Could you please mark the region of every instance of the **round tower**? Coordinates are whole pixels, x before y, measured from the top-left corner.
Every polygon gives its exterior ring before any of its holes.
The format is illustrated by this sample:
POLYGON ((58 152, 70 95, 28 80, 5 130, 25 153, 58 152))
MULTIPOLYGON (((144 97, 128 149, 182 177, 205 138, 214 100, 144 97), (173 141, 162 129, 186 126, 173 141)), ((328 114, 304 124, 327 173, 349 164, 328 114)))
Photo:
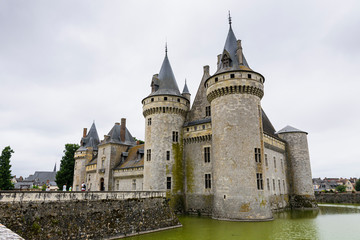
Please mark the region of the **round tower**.
POLYGON ((207 98, 211 105, 212 139, 212 149, 214 158, 213 173, 214 198, 213 205, 213 218, 230 220, 259 221, 272 219, 272 214, 264 190, 263 156, 264 150, 261 111, 260 101, 264 93, 263 87, 264 77, 250 68, 244 56, 240 40, 237 41, 231 26, 231 19, 229 18, 230 26, 223 53, 218 56, 218 65, 217 72, 207 79, 205 83, 207 98))
POLYGON ((81 140, 81 145, 79 149, 77 149, 74 155, 75 162, 74 166, 73 189, 75 191, 81 191, 81 185, 84 181, 86 184, 86 165, 93 159, 96 154, 98 149, 99 139, 95 124, 94 122, 87 134, 87 128, 83 128, 83 136, 81 140))
POLYGON ((145 142, 144 153, 145 157, 144 164, 144 190, 182 192, 183 171, 182 166, 182 129, 188 109, 190 104, 187 98, 181 95, 166 52, 165 58, 160 71, 158 75, 153 76, 151 87, 152 91, 149 96, 142 100, 143 108, 143 114, 145 118, 145 142))
POLYGON ((290 182, 290 204, 292 208, 316 208, 317 206, 315 200, 314 192, 313 188, 310 161, 307 138, 307 132, 305 132, 290 126, 286 126, 286 127, 277 132, 278 136, 282 139, 286 141, 286 147, 289 173, 288 174, 290 182))

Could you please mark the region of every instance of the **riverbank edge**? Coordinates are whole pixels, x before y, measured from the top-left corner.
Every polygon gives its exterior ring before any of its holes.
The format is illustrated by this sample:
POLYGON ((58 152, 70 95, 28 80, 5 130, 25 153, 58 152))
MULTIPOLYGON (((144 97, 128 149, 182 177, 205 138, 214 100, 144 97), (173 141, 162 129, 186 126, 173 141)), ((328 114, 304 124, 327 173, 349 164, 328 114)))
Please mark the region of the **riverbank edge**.
POLYGON ((122 235, 115 236, 108 238, 104 238, 104 240, 112 240, 121 239, 125 238, 130 237, 141 235, 152 233, 168 230, 179 228, 184 226, 181 225, 183 224, 179 224, 179 225, 167 227, 157 229, 153 230, 144 231, 133 233, 131 233, 126 235, 120 234, 122 235))
POLYGON ((317 203, 330 203, 349 204, 360 204, 360 192, 352 193, 344 192, 346 193, 315 193, 315 196, 317 203))

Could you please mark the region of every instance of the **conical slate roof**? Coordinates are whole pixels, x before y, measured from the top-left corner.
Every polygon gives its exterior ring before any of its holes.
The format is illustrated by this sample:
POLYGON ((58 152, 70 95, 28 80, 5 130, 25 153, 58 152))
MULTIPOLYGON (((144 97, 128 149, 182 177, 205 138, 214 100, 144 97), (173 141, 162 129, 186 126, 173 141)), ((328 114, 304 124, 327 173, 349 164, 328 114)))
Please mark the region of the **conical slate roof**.
POLYGON ((188 87, 185 79, 184 89, 183 87, 182 95, 183 94, 190 94, 189 89, 188 91, 188 87))
POLYGON ((150 95, 172 95, 181 96, 175 77, 173 72, 168 58, 167 51, 166 52, 165 57, 162 64, 158 77, 158 81, 159 87, 156 91, 151 93, 150 95))
POLYGON ((221 55, 220 59, 223 59, 225 53, 230 58, 231 62, 230 66, 224 66, 223 62, 221 60, 219 63, 217 71, 215 74, 228 71, 241 70, 251 70, 247 62, 243 53, 242 54, 243 63, 239 63, 237 55, 237 40, 231 26, 231 21, 230 24, 229 31, 228 33, 223 51, 221 55))
POLYGON ((300 130, 291 126, 287 125, 287 126, 277 132, 276 133, 276 134, 287 133, 297 133, 295 132, 302 133, 306 133, 307 135, 307 132, 300 130))
POLYGON ((94 122, 85 138, 84 136, 81 141, 81 147, 77 150, 85 150, 88 148, 86 147, 91 147, 95 150, 97 150, 97 146, 99 143, 100 142, 99 139, 95 124, 94 122))

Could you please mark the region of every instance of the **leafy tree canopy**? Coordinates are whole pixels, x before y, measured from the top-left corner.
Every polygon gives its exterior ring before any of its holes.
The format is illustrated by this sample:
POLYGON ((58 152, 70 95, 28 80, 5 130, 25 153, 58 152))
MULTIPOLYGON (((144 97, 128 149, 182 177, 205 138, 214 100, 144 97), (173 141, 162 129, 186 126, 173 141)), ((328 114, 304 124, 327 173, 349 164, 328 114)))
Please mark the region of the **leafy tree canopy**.
POLYGON ((144 144, 144 141, 136 138, 137 137, 133 137, 134 141, 139 141, 140 144, 144 144))
POLYGON ((340 192, 345 192, 346 190, 346 186, 344 185, 338 185, 336 188, 337 191, 340 192))
POLYGON ((62 189, 63 185, 66 184, 68 189, 73 183, 74 167, 75 161, 74 157, 75 151, 79 148, 79 144, 65 144, 65 148, 63 157, 62 158, 60 165, 60 170, 57 172, 56 177, 56 182, 59 189, 62 189))
POLYGON ((360 178, 356 183, 355 187, 356 191, 360 191, 360 178))
POLYGON ((11 181, 11 170, 10 159, 13 152, 14 154, 14 151, 9 147, 11 146, 8 146, 3 149, 3 150, 0 157, 0 189, 3 190, 10 190, 14 188, 14 186, 11 181))

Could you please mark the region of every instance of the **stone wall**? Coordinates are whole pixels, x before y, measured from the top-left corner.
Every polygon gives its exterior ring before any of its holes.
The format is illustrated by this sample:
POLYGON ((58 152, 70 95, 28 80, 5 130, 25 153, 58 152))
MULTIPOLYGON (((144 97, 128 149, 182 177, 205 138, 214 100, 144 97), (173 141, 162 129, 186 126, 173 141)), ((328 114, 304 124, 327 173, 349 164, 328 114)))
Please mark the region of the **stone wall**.
POLYGON ((315 194, 316 201, 319 203, 336 203, 355 204, 360 204, 360 193, 358 192, 356 193, 319 193, 315 194))
POLYGON ((26 239, 106 239, 125 236, 154 231, 180 226, 181 225, 175 215, 169 207, 164 192, 48 192, 0 192, 0 222, 21 236, 26 239))

